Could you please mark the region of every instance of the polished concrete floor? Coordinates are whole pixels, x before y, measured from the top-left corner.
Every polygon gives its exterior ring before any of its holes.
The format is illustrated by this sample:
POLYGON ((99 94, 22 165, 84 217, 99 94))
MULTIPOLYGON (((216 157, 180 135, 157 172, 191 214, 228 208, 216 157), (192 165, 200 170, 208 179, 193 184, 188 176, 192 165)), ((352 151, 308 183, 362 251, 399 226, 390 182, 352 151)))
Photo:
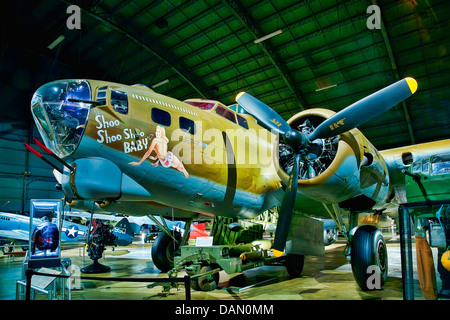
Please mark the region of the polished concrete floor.
MULTIPOLYGON (((398 241, 388 241, 389 276, 382 290, 366 292, 361 290, 353 279, 351 268, 343 254, 344 242, 340 241, 328 247, 324 257, 307 256, 301 277, 291 279, 283 266, 266 266, 253 269, 238 274, 228 275, 223 271, 220 272, 220 279, 218 288, 209 292, 190 291, 192 300, 399 300, 403 299, 400 257, 400 246, 398 241)), ((62 258, 71 258, 72 266, 72 272, 76 275, 103 277, 117 277, 144 278, 167 277, 166 273, 161 273, 153 264, 151 260, 151 244, 135 244, 125 247, 118 247, 114 251, 106 250, 100 263, 111 267, 111 271, 106 273, 93 275, 80 273, 79 269, 91 263, 89 257, 84 253, 83 247, 62 250, 62 258)), ((70 292, 72 300, 185 300, 185 291, 182 283, 178 289, 172 289, 168 292, 163 292, 162 286, 148 288, 149 283, 119 282, 78 279, 73 285, 81 288, 70 292)), ((15 300, 16 280, 21 278, 23 257, 16 257, 14 262, 3 255, 0 259, 0 300, 15 300)), ((418 300, 424 299, 416 280, 414 297, 418 300)), ((47 299, 46 295, 38 294, 35 299, 47 299)), ((185 273, 181 272, 178 276, 182 277, 185 273)))

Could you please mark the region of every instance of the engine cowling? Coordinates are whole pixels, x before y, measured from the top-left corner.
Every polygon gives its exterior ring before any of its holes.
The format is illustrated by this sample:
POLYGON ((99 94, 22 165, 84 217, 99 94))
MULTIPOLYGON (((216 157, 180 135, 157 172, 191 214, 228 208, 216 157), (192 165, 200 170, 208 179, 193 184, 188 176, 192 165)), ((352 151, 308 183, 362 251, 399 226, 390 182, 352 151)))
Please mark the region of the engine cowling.
MULTIPOLYGON (((309 150, 301 155, 298 182, 298 192, 317 201, 330 204, 339 203, 341 207, 356 210, 364 210, 372 207, 377 203, 385 200, 389 192, 389 179, 387 167, 381 155, 376 149, 358 129, 353 129, 342 134, 329 138, 313 140, 309 150)), ((308 134, 314 130, 319 124, 334 115, 334 111, 323 109, 309 109, 296 114, 287 121, 291 127, 308 134)), ((287 181, 293 166, 294 158, 292 149, 280 139, 279 148, 279 168, 278 173, 283 181, 287 181)))

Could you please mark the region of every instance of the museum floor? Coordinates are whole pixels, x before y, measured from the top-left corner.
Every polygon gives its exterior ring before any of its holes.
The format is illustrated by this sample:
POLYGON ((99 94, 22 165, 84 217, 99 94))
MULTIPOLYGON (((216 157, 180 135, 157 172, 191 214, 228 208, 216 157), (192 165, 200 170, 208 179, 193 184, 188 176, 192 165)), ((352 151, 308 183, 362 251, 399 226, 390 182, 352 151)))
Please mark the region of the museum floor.
MULTIPOLYGON (((301 278, 291 279, 283 266, 265 266, 250 270, 240 274, 228 275, 224 272, 220 272, 219 288, 209 292, 190 291, 192 300, 373 300, 403 300, 400 257, 400 246, 398 241, 388 241, 389 276, 382 290, 367 292, 361 291, 353 279, 351 268, 343 254, 344 244, 342 240, 328 247, 324 257, 318 257, 306 256, 305 265, 301 278)), ((185 288, 181 284, 179 290, 171 289, 169 293, 163 293, 161 285, 148 289, 148 283, 118 282, 107 281, 81 280, 81 290, 71 290, 71 300, 185 300, 185 288)), ((81 274, 85 276, 108 277, 168 277, 155 268, 150 258, 151 244, 134 244, 127 247, 118 247, 113 251, 107 250, 100 262, 111 267, 111 272, 93 275, 81 274)), ((0 259, 0 300, 15 300, 16 280, 20 278, 23 258, 16 257, 14 262, 3 255, 0 259)), ((87 254, 83 258, 83 247, 62 250, 62 257, 71 259, 73 271, 92 263, 87 254)), ((415 299, 423 299, 418 283, 414 285, 415 299)), ((47 299, 46 295, 38 293, 34 299, 47 299)))

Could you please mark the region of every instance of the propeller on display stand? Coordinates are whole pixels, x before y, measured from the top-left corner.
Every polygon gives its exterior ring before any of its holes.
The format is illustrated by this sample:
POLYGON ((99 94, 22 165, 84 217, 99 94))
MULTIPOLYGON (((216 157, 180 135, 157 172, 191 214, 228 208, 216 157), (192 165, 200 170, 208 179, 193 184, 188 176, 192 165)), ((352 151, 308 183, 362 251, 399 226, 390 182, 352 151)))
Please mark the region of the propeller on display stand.
POLYGON ((282 202, 274 242, 273 249, 275 256, 281 256, 284 250, 292 218, 298 184, 298 180, 299 164, 301 156, 306 152, 310 153, 315 151, 311 147, 315 139, 321 139, 333 137, 350 130, 380 115, 412 95, 417 89, 417 83, 415 79, 407 77, 384 88, 354 103, 330 117, 323 122, 308 134, 292 128, 280 115, 271 108, 259 100, 247 93, 243 92, 239 93, 236 97, 237 103, 264 125, 282 136, 285 143, 291 147, 293 151, 295 160, 293 168, 289 175, 289 181, 284 193, 282 202))

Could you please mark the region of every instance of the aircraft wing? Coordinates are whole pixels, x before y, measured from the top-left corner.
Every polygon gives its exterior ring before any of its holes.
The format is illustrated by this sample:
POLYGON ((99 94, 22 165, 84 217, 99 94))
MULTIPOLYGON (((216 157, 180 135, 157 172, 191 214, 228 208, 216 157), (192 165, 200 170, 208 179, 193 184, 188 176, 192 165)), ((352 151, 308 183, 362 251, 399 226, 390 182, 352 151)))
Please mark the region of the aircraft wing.
MULTIPOLYGON (((380 151, 387 165, 389 172, 389 176, 390 182, 395 192, 395 197, 390 201, 375 208, 383 211, 389 216, 393 218, 397 217, 399 204, 406 202, 405 184, 405 176, 401 171, 409 166, 413 162, 421 158, 428 157, 437 154, 450 153, 450 139, 437 141, 380 151)), ((328 219, 329 215, 322 203, 297 193, 294 210, 315 217, 328 219)))
POLYGON ((29 239, 29 232, 22 230, 0 230, 0 237, 10 239, 21 240, 28 241, 29 239))
MULTIPOLYGON (((77 217, 87 219, 91 219, 91 213, 78 211, 74 212, 75 211, 66 211, 65 214, 66 217, 77 217)), ((94 213, 94 219, 106 220, 111 221, 118 221, 122 220, 123 217, 118 217, 111 214, 112 215, 106 214, 100 214, 94 213)))
POLYGON ((301 213, 305 214, 310 215, 317 218, 329 218, 330 216, 328 212, 325 208, 321 202, 317 201, 305 196, 298 193, 297 193, 296 197, 294 210, 301 213))

